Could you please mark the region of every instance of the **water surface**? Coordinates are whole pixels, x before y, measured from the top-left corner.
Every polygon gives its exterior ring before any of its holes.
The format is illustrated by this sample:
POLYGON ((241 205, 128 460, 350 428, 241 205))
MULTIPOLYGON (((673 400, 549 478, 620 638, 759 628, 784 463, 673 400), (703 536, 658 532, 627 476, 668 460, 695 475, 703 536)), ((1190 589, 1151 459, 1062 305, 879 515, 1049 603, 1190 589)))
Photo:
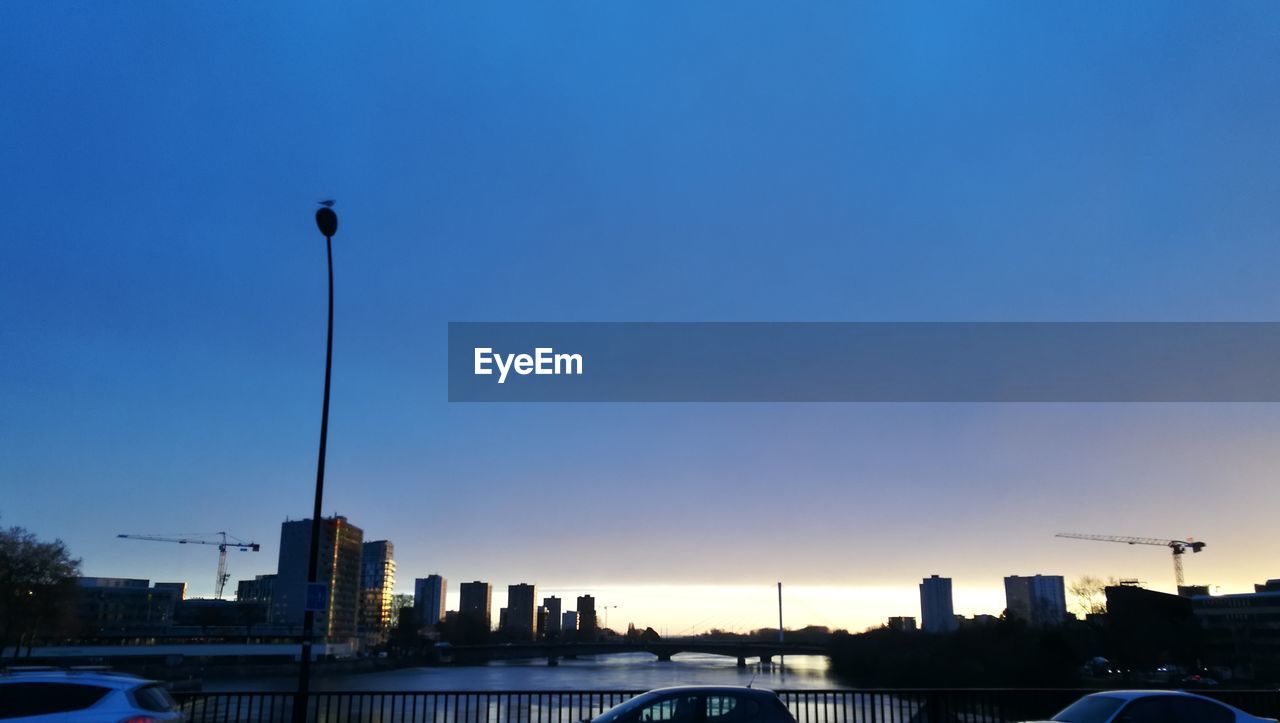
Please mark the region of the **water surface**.
MULTIPOLYGON (((481 666, 448 666, 407 668, 390 671, 315 677, 312 688, 319 691, 490 691, 645 690, 664 686, 700 684, 745 685, 775 689, 823 689, 846 688, 830 674, 828 660, 822 656, 786 656, 783 662, 766 665, 755 663, 739 669, 735 658, 699 653, 680 653, 667 662, 660 662, 652 655, 645 653, 624 653, 562 660, 558 666, 547 666, 545 658, 519 661, 497 661, 481 666)), ((203 686, 206 691, 288 691, 296 685, 295 677, 210 680, 203 686)))

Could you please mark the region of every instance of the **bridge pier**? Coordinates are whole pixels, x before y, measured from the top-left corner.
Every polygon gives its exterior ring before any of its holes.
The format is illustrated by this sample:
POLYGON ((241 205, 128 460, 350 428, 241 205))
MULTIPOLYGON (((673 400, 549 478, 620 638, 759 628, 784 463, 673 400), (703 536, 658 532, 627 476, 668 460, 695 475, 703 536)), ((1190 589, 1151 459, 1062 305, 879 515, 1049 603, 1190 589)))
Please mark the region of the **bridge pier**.
POLYGON ((741 655, 737 657, 737 668, 746 668, 746 657, 741 655))
POLYGON ((547 660, 547 665, 550 667, 557 667, 559 664, 559 660, 556 656, 552 655, 548 655, 547 660))
POLYGON ((759 660, 762 665, 772 665, 772 654, 760 654, 759 660))
POLYGON ((661 652, 655 653, 657 656, 658 662, 671 662, 672 658, 672 654, 668 652, 661 652))

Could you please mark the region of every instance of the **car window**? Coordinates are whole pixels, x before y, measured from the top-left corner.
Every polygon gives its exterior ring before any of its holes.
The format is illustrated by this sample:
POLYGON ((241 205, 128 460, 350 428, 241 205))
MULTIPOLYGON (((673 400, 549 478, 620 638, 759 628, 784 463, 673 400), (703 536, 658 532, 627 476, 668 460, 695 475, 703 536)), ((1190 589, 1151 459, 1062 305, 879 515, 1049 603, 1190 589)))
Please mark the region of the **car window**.
POLYGON ((1174 723, 1174 718, 1168 704, 1168 696, 1150 696, 1136 699, 1130 702, 1122 709, 1115 719, 1116 723, 1174 723))
POLYGON ((704 706, 706 723, 737 723, 755 719, 759 713, 759 706, 755 701, 745 697, 727 694, 706 695, 704 706))
POLYGON ((640 709, 636 720, 642 723, 646 723, 654 721, 671 721, 675 723, 694 723, 697 703, 697 696, 681 695, 661 699, 640 709))
POLYGON ((137 706, 146 710, 156 712, 169 712, 176 709, 176 703, 165 688, 155 684, 151 684, 133 690, 131 694, 137 706))
POLYGON ((110 688, 83 684, 44 682, 14 682, 0 684, 0 719, 45 715, 75 711, 90 707, 110 692, 110 688))
POLYGON ((1235 714, 1224 706, 1217 703, 1196 698, 1182 697, 1170 697, 1167 702, 1174 716, 1170 719, 1174 723, 1233 723, 1235 719, 1235 714))
POLYGON ((1107 696, 1091 695, 1078 700, 1056 715, 1051 720, 1064 723, 1105 723, 1124 703, 1123 699, 1107 696))
POLYGON ((651 691, 637 696, 611 708, 593 719, 591 723, 613 723, 617 721, 629 721, 637 719, 639 710, 659 699, 665 697, 664 694, 651 691))

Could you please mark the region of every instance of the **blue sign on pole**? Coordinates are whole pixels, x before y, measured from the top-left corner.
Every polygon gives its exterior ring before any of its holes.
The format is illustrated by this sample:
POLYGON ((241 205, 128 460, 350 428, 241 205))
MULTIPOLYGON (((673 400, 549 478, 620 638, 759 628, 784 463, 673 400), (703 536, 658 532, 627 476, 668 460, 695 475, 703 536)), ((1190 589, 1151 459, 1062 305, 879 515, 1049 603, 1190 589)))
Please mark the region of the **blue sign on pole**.
POLYGON ((308 583, 307 587, 305 611, 324 612, 327 608, 328 592, 326 583, 308 583))

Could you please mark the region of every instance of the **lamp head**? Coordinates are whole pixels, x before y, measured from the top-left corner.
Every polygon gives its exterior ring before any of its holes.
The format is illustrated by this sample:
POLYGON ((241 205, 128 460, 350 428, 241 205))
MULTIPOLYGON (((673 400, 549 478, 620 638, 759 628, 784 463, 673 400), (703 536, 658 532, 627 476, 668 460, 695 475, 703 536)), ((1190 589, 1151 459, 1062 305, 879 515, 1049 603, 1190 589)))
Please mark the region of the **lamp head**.
POLYGON ((323 206, 316 211, 316 224, 321 233, 327 238, 331 238, 336 232, 338 224, 338 219, 336 213, 332 210, 333 200, 326 200, 319 203, 323 206))

